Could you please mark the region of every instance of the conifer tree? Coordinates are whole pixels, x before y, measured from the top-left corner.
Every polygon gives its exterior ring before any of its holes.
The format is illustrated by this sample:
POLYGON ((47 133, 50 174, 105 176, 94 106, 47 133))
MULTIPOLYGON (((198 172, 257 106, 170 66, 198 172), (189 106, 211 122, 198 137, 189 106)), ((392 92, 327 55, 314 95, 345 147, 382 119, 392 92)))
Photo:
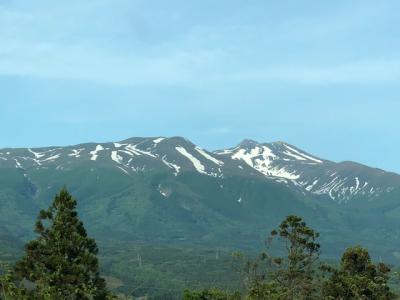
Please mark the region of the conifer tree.
POLYGON ((105 280, 99 276, 99 266, 97 257, 98 249, 94 239, 88 237, 83 224, 78 218, 76 210, 77 202, 64 187, 56 196, 49 209, 40 211, 35 226, 35 231, 38 235, 37 239, 31 241, 25 245, 26 255, 15 264, 14 272, 19 280, 26 280, 32 283, 34 287, 30 292, 30 299, 108 299, 109 295, 106 289, 105 280))
POLYGON ((348 248, 343 254, 341 261, 340 268, 336 269, 332 268, 328 269, 332 274, 330 279, 325 284, 323 290, 326 299, 376 299, 385 300, 396 299, 395 294, 391 291, 388 283, 389 277, 390 269, 386 264, 382 263, 375 264, 373 263, 367 250, 361 247, 357 246, 348 248))
POLYGON ((207 289, 200 291, 194 291, 187 289, 185 289, 183 295, 182 300, 241 300, 242 298, 239 292, 236 292, 232 293, 224 291, 217 289, 207 289))
POLYGON ((18 287, 15 282, 15 277, 12 271, 8 269, 6 270, 2 270, 2 274, 3 273, 0 277, 0 299, 3 300, 24 300, 28 299, 26 293, 26 289, 22 287, 18 287))
POLYGON ((248 266, 251 276, 249 290, 249 299, 278 299, 282 300, 291 299, 318 299, 315 279, 316 263, 318 261, 320 252, 320 246, 317 242, 319 234, 309 227, 306 224, 300 217, 292 215, 283 220, 278 229, 272 231, 267 243, 270 244, 278 237, 283 243, 283 250, 288 255, 281 257, 275 257, 266 252, 261 254, 258 261, 249 263, 248 266))

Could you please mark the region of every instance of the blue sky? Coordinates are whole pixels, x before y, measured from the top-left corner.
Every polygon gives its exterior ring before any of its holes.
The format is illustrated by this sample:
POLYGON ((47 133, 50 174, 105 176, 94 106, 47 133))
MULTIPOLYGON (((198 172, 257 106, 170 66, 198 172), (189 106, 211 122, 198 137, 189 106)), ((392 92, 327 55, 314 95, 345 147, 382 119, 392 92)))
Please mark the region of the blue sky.
POLYGON ((1 0, 0 5, 0 147, 16 147, 72 144, 90 141, 113 141, 135 136, 184 136, 209 150, 233 146, 246 137, 264 142, 284 140, 321 157, 337 161, 353 160, 400 173, 400 51, 400 1, 266 1, 204 0, 200 1, 104 0, 15 1, 1 0))

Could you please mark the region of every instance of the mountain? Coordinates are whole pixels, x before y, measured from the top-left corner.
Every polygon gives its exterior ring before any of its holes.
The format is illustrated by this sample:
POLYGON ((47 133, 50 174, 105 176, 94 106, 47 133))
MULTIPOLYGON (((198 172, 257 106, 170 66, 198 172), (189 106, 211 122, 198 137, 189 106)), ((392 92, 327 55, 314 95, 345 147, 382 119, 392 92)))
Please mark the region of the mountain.
POLYGON ((400 175, 383 171, 352 162, 343 162, 337 163, 319 158, 286 143, 282 142, 260 144, 253 141, 246 140, 234 148, 226 150, 216 151, 215 154, 243 162, 264 175, 268 178, 274 179, 279 182, 290 183, 296 186, 304 192, 309 192, 317 196, 323 196, 328 197, 338 202, 346 202, 352 199, 360 197, 367 199, 374 199, 385 193, 389 192, 400 186, 400 175))
POLYGON ((21 170, 44 169, 52 168, 59 171, 71 169, 76 165, 92 162, 94 166, 108 164, 115 167, 128 176, 134 174, 146 172, 167 172, 176 175, 182 172, 192 171, 216 178, 223 178, 229 176, 261 177, 267 180, 272 180, 296 187, 304 193, 308 192, 317 196, 326 196, 338 202, 346 202, 357 197, 363 197, 367 199, 373 199, 400 186, 400 175, 371 168, 352 162, 345 162, 337 163, 314 156, 284 142, 266 143, 261 144, 251 140, 245 140, 234 148, 209 152, 180 137, 166 138, 133 138, 115 143, 95 143, 66 147, 52 147, 36 149, 0 149, 0 168, 17 168, 21 170))
POLYGON ((78 200, 79 212, 93 235, 102 242, 110 240, 151 243, 182 244, 255 249, 261 247, 267 233, 289 214, 296 214, 301 216, 321 233, 326 255, 338 255, 348 244, 361 243, 370 247, 374 254, 387 256, 394 260, 398 257, 400 202, 400 175, 350 162, 337 163, 317 157, 285 142, 261 143, 246 139, 234 148, 211 151, 204 150, 183 137, 154 137, 150 138, 131 138, 123 141, 107 143, 90 143, 64 147, 0 149, 0 231, 0 240, 15 239, 16 244, 30 237, 34 220, 38 211, 47 206, 61 186, 65 184, 78 200))

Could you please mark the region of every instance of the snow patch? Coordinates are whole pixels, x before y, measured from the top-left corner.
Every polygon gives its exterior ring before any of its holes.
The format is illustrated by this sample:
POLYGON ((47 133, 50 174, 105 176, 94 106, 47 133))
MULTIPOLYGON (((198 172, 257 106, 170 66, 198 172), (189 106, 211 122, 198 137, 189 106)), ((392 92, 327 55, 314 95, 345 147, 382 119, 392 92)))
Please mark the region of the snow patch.
POLYGON ((285 169, 285 167, 280 168, 278 167, 272 167, 272 163, 277 157, 272 151, 272 150, 265 146, 257 146, 249 151, 245 149, 239 149, 233 156, 232 154, 232 159, 238 160, 242 160, 251 167, 261 173, 267 176, 272 176, 286 178, 292 180, 297 180, 300 176, 285 169))
POLYGON ((111 159, 119 164, 121 164, 123 160, 123 157, 118 154, 118 151, 112 151, 111 154, 111 159))
POLYGON ((142 155, 138 152, 131 149, 128 150, 128 149, 124 150, 119 150, 117 151, 130 155, 128 156, 132 156, 136 155, 138 156, 142 155))
POLYGON ((172 163, 165 160, 165 155, 162 159, 162 162, 168 166, 170 168, 175 170, 174 175, 177 176, 179 174, 180 170, 181 167, 177 165, 172 163))
POLYGON ((16 163, 16 168, 21 168, 22 170, 22 166, 17 159, 14 159, 16 163))
POLYGON ((360 185, 360 182, 358 177, 355 177, 356 185, 355 189, 358 190, 360 185))
POLYGON ((302 160, 304 161, 307 160, 303 157, 295 154, 288 151, 284 151, 283 153, 294 158, 298 160, 302 160))
POLYGON ((60 157, 61 154, 57 154, 55 155, 54 155, 45 159, 40 161, 41 162, 51 161, 56 159, 60 157))
POLYGON ((197 147, 194 149, 207 159, 220 166, 223 166, 224 164, 225 163, 213 157, 206 152, 202 149, 198 147, 197 147))
POLYGON ((153 142, 155 144, 157 144, 163 141, 165 138, 161 137, 161 138, 154 139, 153 142))
POLYGON ((176 150, 188 159, 190 160, 195 168, 199 173, 206 174, 204 165, 202 165, 200 161, 186 150, 186 149, 181 146, 179 146, 175 147, 176 150))
POLYGON ((318 182, 320 180, 317 180, 319 179, 315 180, 312 184, 307 186, 306 189, 307 191, 311 191, 318 182))
POLYGON ((90 152, 91 156, 91 158, 90 159, 94 161, 96 161, 98 156, 98 152, 102 151, 103 149, 104 151, 104 147, 100 145, 97 145, 95 149, 95 150, 90 152))
POLYGON ((318 163, 323 163, 322 161, 308 155, 304 153, 302 153, 295 149, 285 144, 284 145, 285 147, 291 151, 294 152, 299 155, 309 160, 311 160, 318 163))
POLYGON ((82 148, 80 149, 72 149, 72 153, 70 154, 67 155, 69 156, 78 158, 79 156, 80 158, 80 153, 84 150, 86 149, 82 148))
POLYGON ((29 148, 28 147, 28 151, 34 155, 36 159, 38 159, 45 156, 45 155, 44 153, 36 152, 35 152, 29 148))
POLYGON ((152 156, 150 157, 156 158, 156 156, 150 152, 142 150, 137 148, 137 146, 133 144, 130 144, 126 146, 125 149, 132 152, 137 155, 143 154, 145 155, 152 156))

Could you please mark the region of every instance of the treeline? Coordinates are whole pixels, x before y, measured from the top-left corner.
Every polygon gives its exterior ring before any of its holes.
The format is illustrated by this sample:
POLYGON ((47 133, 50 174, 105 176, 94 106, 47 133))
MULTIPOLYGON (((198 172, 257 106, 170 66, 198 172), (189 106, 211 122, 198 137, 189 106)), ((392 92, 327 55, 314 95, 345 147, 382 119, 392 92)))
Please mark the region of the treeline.
MULTIPOLYGON (((319 234, 309 227, 299 216, 288 216, 277 229, 272 231, 267 241, 267 248, 255 259, 249 259, 239 252, 234 255, 241 266, 241 270, 246 289, 234 292, 215 289, 197 291, 187 290, 183 292, 183 300, 256 300, 260 299, 299 300, 363 299, 374 300, 399 299, 389 284, 391 270, 389 266, 381 262, 374 264, 367 250, 359 246, 348 248, 343 254, 339 266, 328 265, 320 260, 320 246, 318 242, 319 234), (278 256, 271 255, 272 253, 282 253, 278 256)), ((66 299, 71 300, 90 300, 125 299, 114 295, 108 290, 104 279, 99 274, 98 249, 94 240, 88 236, 82 222, 78 218, 76 210, 76 202, 64 187, 55 198, 48 210, 43 210, 39 213, 35 226, 38 237, 25 245, 25 254, 16 264, 0 277, 0 299, 7 300, 15 299, 50 300, 66 299)))

